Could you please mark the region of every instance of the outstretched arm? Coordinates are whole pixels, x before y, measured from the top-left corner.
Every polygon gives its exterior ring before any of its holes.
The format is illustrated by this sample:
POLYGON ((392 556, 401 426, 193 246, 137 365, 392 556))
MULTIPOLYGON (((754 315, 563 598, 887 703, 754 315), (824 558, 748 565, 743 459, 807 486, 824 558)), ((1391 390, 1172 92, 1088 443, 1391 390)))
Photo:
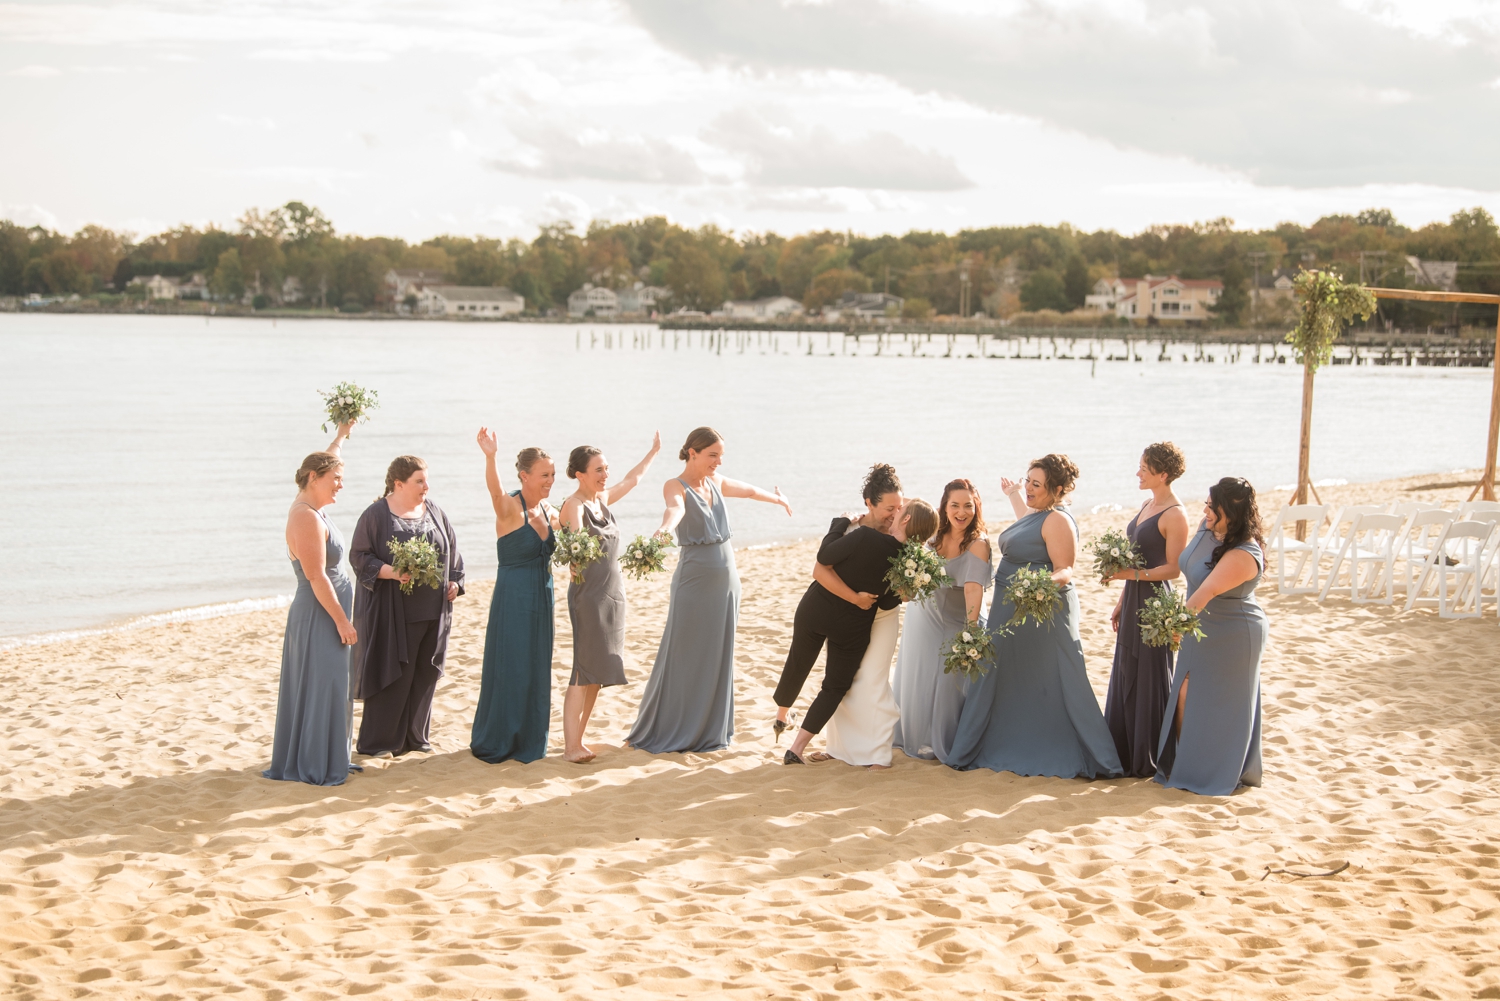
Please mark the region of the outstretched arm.
POLYGON ((684 489, 679 481, 675 479, 669 481, 664 485, 663 492, 665 507, 661 523, 655 534, 659 537, 673 532, 685 514, 685 498, 684 489))
POLYGON ((627 473, 621 482, 608 488, 606 502, 611 505, 622 499, 638 485, 640 480, 647 472, 661 448, 661 441, 659 431, 654 436, 653 444, 644 459, 627 473))
POLYGON ((719 477, 718 484, 721 492, 725 497, 757 500, 763 502, 777 504, 784 508, 787 514, 791 517, 792 511, 789 501, 776 486, 770 493, 761 488, 725 477, 719 477))

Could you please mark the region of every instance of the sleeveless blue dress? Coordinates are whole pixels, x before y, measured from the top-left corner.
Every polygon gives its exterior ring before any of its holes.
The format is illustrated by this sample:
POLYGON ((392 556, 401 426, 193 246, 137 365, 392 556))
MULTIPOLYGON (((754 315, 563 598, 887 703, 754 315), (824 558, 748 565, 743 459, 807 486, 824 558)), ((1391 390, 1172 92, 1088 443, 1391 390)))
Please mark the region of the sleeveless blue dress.
POLYGON ((528 763, 544 757, 548 740, 554 631, 554 588, 550 561, 557 541, 550 525, 544 541, 526 519, 519 527, 497 540, 498 570, 485 640, 481 684, 471 736, 471 753, 485 762, 497 763, 510 759, 528 763))
MULTIPOLYGON (((1171 582, 1126 581, 1120 606, 1121 614, 1104 714, 1127 776, 1151 778, 1157 770, 1156 751, 1173 675, 1174 656, 1169 647, 1149 647, 1141 637, 1139 613, 1147 599, 1155 595, 1159 586, 1173 591, 1171 582)), ((1127 525, 1126 536, 1140 548, 1147 569, 1165 564, 1167 544, 1158 524, 1167 509, 1142 522, 1138 515, 1127 525)))
MULTIPOLYGON (((1079 604, 1075 587, 1071 583, 1062 589, 1062 602, 1048 625, 1030 621, 995 641, 996 661, 966 695, 947 764, 961 770, 984 768, 1024 775, 1096 778, 1121 776, 1122 769, 1114 744, 1087 676, 1078 626, 1079 604)), ((1042 524, 1052 511, 1035 511, 1019 519, 999 536, 1001 560, 995 579, 996 592, 989 620, 999 627, 1014 613, 1014 605, 1002 597, 1010 576, 1023 567, 1053 569, 1042 534, 1042 524)))
POLYGON ((627 744, 654 753, 719 750, 727 747, 733 735, 734 713, 733 665, 740 587, 724 501, 718 487, 710 481, 711 502, 707 502, 681 479, 685 493, 685 512, 676 532, 680 556, 670 587, 668 620, 627 744))
MULTIPOLYGON (((1156 782, 1204 795, 1230 796, 1239 785, 1259 786, 1262 780, 1260 662, 1268 636, 1268 619, 1253 594, 1266 566, 1261 548, 1252 540, 1239 547, 1254 557, 1259 571, 1254 578, 1210 600, 1199 617, 1204 638, 1184 637, 1178 654, 1166 716, 1160 733, 1156 782), (1172 729, 1179 689, 1191 677, 1179 741, 1172 743, 1172 729)), ((1187 546, 1180 560, 1189 596, 1211 572, 1209 562, 1217 542, 1207 528, 1201 528, 1187 546)))
MULTIPOLYGON (((299 561, 292 559, 298 585, 288 613, 283 652, 271 766, 262 773, 265 778, 323 785, 342 785, 350 769, 349 714, 349 680, 350 648, 341 643, 335 622, 319 602, 299 561)), ((352 611, 354 585, 342 568, 346 545, 338 529, 319 511, 314 511, 326 528, 325 567, 336 596, 346 615, 352 611)))

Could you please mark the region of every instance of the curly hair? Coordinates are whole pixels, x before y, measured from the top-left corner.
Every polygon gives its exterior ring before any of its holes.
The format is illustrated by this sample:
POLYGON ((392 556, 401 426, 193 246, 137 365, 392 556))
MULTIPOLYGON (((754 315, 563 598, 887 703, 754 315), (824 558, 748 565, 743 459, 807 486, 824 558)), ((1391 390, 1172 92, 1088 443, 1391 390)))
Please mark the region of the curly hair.
POLYGON ((1210 567, 1216 566, 1224 554, 1252 540, 1264 548, 1263 528, 1254 488, 1247 480, 1239 477, 1225 477, 1209 488, 1209 501, 1215 512, 1225 523, 1224 539, 1213 550, 1209 563, 1210 567))
POLYGON ((987 530, 982 513, 982 500, 977 487, 967 478, 956 478, 945 485, 938 509, 938 524, 935 541, 940 540, 952 530, 953 526, 947 514, 946 506, 952 493, 962 490, 970 492, 973 499, 975 510, 974 517, 966 529, 959 548, 961 552, 966 551, 975 540, 987 534, 987 530))
POLYGON ((1181 450, 1171 441, 1152 443, 1142 452, 1142 459, 1149 471, 1167 476, 1167 482, 1171 483, 1181 477, 1185 471, 1185 458, 1181 450))
POLYGON ((299 489, 306 489, 311 481, 324 475, 330 471, 342 467, 343 461, 337 456, 331 453, 319 451, 307 455, 293 478, 299 489))
POLYGON ((1042 469, 1047 487, 1060 499, 1073 489, 1080 474, 1078 467, 1063 453, 1051 453, 1032 461, 1027 469, 1042 469))
POLYGON ((587 471, 593 457, 603 453, 598 447, 585 445, 576 447, 570 452, 566 469, 566 476, 571 479, 576 479, 578 475, 587 471))
POLYGON ((871 467, 863 483, 862 497, 871 504, 877 503, 881 497, 889 493, 898 493, 903 489, 894 467, 886 463, 877 463, 871 467))
POLYGON ((722 436, 713 428, 706 426, 702 426, 691 431, 679 452, 679 460, 688 461, 690 450, 700 452, 723 440, 722 436))

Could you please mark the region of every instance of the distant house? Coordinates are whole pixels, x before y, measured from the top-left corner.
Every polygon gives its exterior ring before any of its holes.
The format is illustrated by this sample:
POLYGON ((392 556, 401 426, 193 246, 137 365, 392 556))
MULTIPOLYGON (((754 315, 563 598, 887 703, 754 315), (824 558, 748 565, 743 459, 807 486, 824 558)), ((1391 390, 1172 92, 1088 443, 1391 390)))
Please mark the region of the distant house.
POLYGON ((207 300, 212 298, 207 281, 202 273, 195 273, 186 279, 179 280, 176 298, 183 299, 207 300))
POLYGON ((148 299, 178 299, 180 283, 179 279, 157 275, 146 276, 138 275, 131 279, 129 284, 143 286, 148 299))
POLYGON ((1284 268, 1274 270, 1267 274, 1261 275, 1259 286, 1253 289, 1253 296, 1258 303, 1263 304, 1293 299, 1295 295, 1294 288, 1295 277, 1299 269, 1284 268))
POLYGON ((1091 293, 1085 296, 1084 310, 1102 313, 1110 313, 1115 312, 1116 303, 1127 294, 1129 290, 1125 282, 1117 277, 1113 279, 1101 279, 1096 282, 1091 293))
POLYGON ((281 288, 281 302, 288 304, 299 302, 303 297, 303 290, 301 280, 295 276, 289 275, 284 278, 281 288))
POLYGON ((1176 276, 1156 276, 1148 275, 1141 279, 1126 281, 1128 292, 1115 303, 1116 315, 1137 324, 1158 323, 1200 323, 1211 318, 1210 307, 1216 304, 1223 290, 1223 283, 1216 279, 1182 279, 1176 276))
POLYGON ((385 280, 386 294, 390 302, 399 308, 409 294, 419 294, 429 286, 445 284, 447 280, 444 273, 430 269, 391 269, 386 273, 385 280))
POLYGON ((586 282, 582 287, 571 293, 568 299, 568 314, 573 317, 595 316, 600 317, 612 317, 621 312, 619 297, 615 291, 586 282))
POLYGON ((823 310, 823 317, 830 319, 839 319, 864 320, 880 318, 894 314, 899 314, 904 304, 904 298, 886 293, 866 293, 845 291, 837 304, 823 310))
POLYGON ((521 313, 524 309, 524 298, 508 288, 498 287, 479 287, 448 285, 433 285, 425 288, 419 295, 418 311, 431 315, 436 315, 493 319, 521 313))
MULTIPOLYGON (((649 316, 657 311, 658 303, 670 297, 670 290, 664 287, 650 286, 638 280, 631 289, 616 290, 617 309, 620 314, 649 316)), ((570 296, 570 313, 572 312, 570 296)))
POLYGON ((1408 279, 1412 279, 1417 286, 1446 291, 1457 291, 1456 279, 1458 263, 1449 261, 1425 261, 1413 256, 1407 256, 1405 274, 1408 279))
POLYGON ((774 296, 750 300, 725 301, 721 315, 738 319, 771 320, 803 313, 803 306, 799 301, 787 296, 774 296))

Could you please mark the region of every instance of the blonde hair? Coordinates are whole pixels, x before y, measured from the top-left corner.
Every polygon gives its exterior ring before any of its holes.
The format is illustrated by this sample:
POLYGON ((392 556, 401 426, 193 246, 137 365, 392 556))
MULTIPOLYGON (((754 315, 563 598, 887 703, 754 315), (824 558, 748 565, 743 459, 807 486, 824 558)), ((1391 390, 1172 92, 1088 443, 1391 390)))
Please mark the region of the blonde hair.
POLYGON ((908 502, 905 511, 906 522, 904 532, 907 539, 926 542, 936 534, 939 523, 938 513, 928 502, 916 497, 908 502))
POLYGON ((319 478, 332 470, 342 467, 343 463, 339 457, 329 452, 319 451, 307 455, 293 478, 299 489, 306 489, 312 479, 319 478))

